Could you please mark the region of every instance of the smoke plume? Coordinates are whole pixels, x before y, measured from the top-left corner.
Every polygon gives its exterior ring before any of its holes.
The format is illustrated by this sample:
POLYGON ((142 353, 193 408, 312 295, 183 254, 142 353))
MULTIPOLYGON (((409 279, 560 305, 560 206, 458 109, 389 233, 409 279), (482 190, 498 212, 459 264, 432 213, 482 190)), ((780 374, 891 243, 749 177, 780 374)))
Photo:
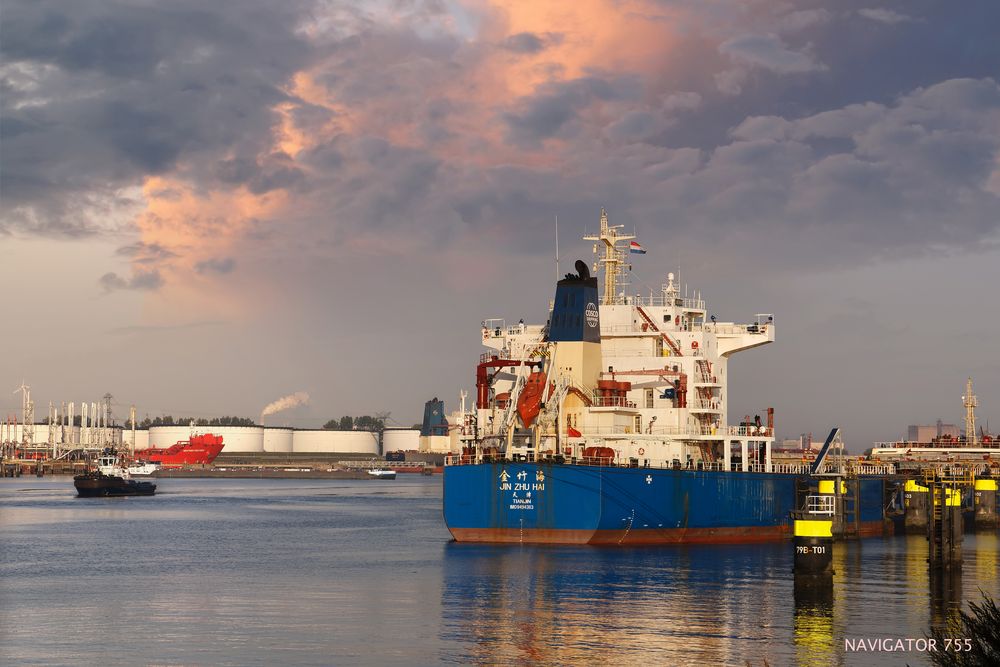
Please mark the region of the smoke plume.
POLYGON ((261 413, 262 417, 286 410, 309 402, 309 395, 305 392, 296 392, 296 393, 280 398, 264 407, 261 413))

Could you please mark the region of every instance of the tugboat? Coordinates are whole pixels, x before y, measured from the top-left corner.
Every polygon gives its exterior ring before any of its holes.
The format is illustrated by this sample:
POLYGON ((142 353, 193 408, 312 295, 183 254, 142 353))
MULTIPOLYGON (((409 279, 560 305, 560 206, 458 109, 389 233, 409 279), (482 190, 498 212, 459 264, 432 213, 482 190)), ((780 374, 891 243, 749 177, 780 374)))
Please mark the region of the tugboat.
POLYGON ((106 450, 99 459, 97 469, 74 477, 74 485, 78 492, 78 497, 95 497, 141 495, 154 495, 157 486, 150 482, 132 480, 129 471, 121 465, 117 456, 113 450, 106 450))

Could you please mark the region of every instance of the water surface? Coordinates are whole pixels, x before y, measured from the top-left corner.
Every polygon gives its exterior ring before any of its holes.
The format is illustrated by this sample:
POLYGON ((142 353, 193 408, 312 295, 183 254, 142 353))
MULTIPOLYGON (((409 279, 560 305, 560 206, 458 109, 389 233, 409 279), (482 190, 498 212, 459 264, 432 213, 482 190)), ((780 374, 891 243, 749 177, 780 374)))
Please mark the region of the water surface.
POLYGON ((998 535, 965 535, 965 566, 952 581, 928 581, 925 540, 911 536, 836 544, 834 594, 796 592, 791 576, 791 544, 618 548, 469 545, 452 543, 441 515, 441 477, 401 476, 396 481, 161 479, 156 497, 78 500, 69 477, 0 479, 0 665, 275 665, 495 663, 514 664, 680 664, 861 665, 928 664, 923 653, 845 653, 844 638, 922 638, 931 623, 942 623, 981 589, 1000 595, 998 535))

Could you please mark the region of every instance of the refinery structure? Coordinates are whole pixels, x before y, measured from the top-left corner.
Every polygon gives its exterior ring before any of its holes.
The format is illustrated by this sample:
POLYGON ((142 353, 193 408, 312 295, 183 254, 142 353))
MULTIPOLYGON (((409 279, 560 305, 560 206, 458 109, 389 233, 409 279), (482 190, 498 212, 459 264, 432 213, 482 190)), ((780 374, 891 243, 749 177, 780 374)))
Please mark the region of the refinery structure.
MULTIPOLYGON (((225 453, 258 454, 270 453, 305 454, 362 454, 376 456, 380 454, 379 433, 369 431, 342 431, 323 429, 298 429, 257 425, 249 426, 183 426, 173 425, 136 428, 134 407, 124 425, 117 423, 112 410, 112 396, 106 393, 100 401, 49 403, 47 415, 39 421, 30 386, 23 384, 17 390, 22 396, 21 415, 9 414, 0 423, 0 446, 3 459, 22 457, 52 459, 75 458, 110 448, 121 448, 134 452, 153 447, 164 448, 189 439, 193 434, 208 433, 223 437, 225 453)), ((392 446, 416 447, 419 431, 405 428, 405 433, 393 433, 392 446)))

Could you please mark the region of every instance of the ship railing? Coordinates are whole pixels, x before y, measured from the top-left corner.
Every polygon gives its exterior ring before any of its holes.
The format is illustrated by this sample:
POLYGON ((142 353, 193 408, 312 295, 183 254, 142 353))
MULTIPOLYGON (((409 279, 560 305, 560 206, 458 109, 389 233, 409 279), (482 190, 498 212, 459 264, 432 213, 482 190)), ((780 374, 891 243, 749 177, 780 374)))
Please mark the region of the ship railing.
POLYGON ((896 466, 893 464, 860 464, 850 467, 851 471, 859 475, 874 475, 881 476, 895 474, 896 472, 896 466))
MULTIPOLYGON (((713 333, 719 335, 756 335, 767 336, 769 324, 747 324, 688 322, 670 323, 664 322, 662 325, 658 323, 656 327, 665 332, 692 332, 713 333)), ((645 323, 615 324, 601 324, 601 334, 641 333, 658 334, 657 330, 645 323)))
MULTIPOLYGON (((614 356, 619 357, 647 357, 653 359, 676 357, 669 348, 665 347, 662 354, 657 354, 651 350, 627 350, 615 351, 614 356)), ((698 357, 703 356, 701 348, 683 350, 682 356, 687 357, 698 357)))
POLYGON ((835 514, 835 498, 831 495, 811 495, 806 497, 806 510, 808 514, 823 515, 829 515, 831 516, 835 514))
POLYGON ((724 335, 743 335, 747 334, 762 335, 767 335, 768 324, 750 324, 746 325, 740 324, 726 324, 708 324, 703 328, 707 331, 724 335))
POLYGON ((626 397, 618 396, 593 396, 593 407, 613 407, 636 408, 636 403, 633 401, 629 401, 626 397))
MULTIPOLYGON (((554 457, 548 455, 538 457, 537 462, 546 462, 561 461, 565 464, 573 465, 652 469, 677 470, 716 471, 722 472, 726 470, 723 461, 690 461, 683 463, 678 459, 667 460, 649 459, 638 457, 606 456, 576 457, 554 457)), ((475 455, 463 454, 465 455, 453 454, 445 456, 445 466, 473 465, 482 462, 521 463, 528 463, 537 461, 531 456, 523 457, 515 456, 511 459, 495 456, 483 456, 478 461, 475 455)))
POLYGON ((494 359, 507 360, 511 359, 511 353, 509 348, 505 348, 503 349, 480 354, 480 363, 486 363, 494 359))
POLYGON ((675 306, 689 309, 706 310, 705 300, 683 297, 665 296, 661 294, 659 295, 644 296, 640 295, 630 296, 619 295, 612 301, 616 305, 637 305, 647 307, 671 307, 675 306))
POLYGON ((605 335, 619 333, 641 333, 643 332, 658 335, 658 332, 653 329, 649 328, 648 324, 641 325, 637 324, 611 325, 602 323, 600 328, 602 336, 605 335))
POLYGON ((762 426, 744 426, 728 426, 728 435, 735 436, 750 437, 754 437, 758 436, 763 437, 772 437, 773 433, 772 429, 762 426))
POLYGON ((810 469, 810 466, 805 464, 780 464, 772 463, 771 468, 771 472, 787 474, 801 474, 808 473, 810 469))
POLYGON ((878 449, 942 449, 957 450, 953 453, 961 454, 960 450, 967 448, 974 452, 983 449, 997 449, 993 444, 977 443, 977 447, 968 447, 965 440, 941 440, 934 442, 901 441, 893 442, 877 442, 873 443, 873 448, 878 449))
POLYGON ((969 462, 953 462, 934 462, 932 463, 922 462, 922 470, 927 474, 936 474, 943 478, 953 478, 969 474, 976 476, 984 474, 995 474, 995 470, 998 466, 997 462, 988 463, 984 462, 975 463, 969 462))
POLYGON ((712 435, 710 428, 699 428, 691 426, 654 425, 651 429, 647 426, 638 431, 631 427, 605 426, 587 428, 583 433, 583 438, 600 435, 617 435, 621 436, 636 435, 670 435, 681 436, 712 435))

